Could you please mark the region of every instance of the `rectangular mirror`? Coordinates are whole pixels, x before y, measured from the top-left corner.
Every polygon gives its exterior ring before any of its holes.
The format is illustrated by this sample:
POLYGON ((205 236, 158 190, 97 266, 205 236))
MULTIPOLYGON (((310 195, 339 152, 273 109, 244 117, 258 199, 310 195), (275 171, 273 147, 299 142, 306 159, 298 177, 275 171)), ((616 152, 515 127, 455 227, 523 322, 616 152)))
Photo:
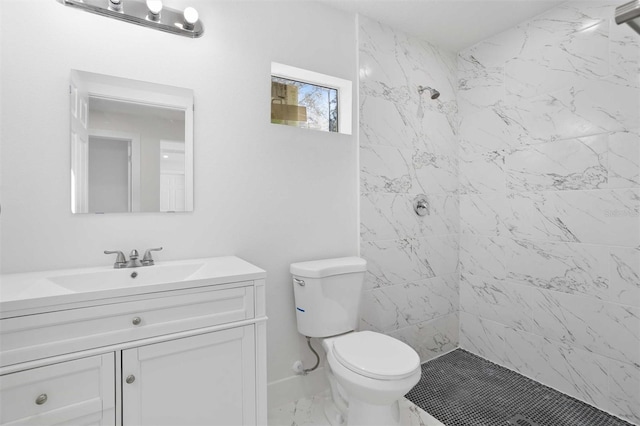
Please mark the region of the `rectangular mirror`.
POLYGON ((193 211, 193 90, 80 71, 72 70, 70 87, 71 157, 71 208, 73 213, 166 212, 193 211))

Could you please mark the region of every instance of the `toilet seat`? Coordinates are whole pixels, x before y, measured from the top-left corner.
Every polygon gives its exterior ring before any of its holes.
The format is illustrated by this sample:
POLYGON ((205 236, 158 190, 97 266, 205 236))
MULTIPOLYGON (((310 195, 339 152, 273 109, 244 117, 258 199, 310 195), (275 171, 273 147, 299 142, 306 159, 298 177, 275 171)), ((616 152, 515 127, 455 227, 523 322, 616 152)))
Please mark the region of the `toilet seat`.
POLYGON ((345 367, 353 372, 366 377, 383 380, 397 380, 411 376, 420 366, 420 360, 418 355, 411 347, 400 341, 384 334, 368 331, 364 331, 346 334, 335 339, 332 346, 332 352, 338 362, 345 367))

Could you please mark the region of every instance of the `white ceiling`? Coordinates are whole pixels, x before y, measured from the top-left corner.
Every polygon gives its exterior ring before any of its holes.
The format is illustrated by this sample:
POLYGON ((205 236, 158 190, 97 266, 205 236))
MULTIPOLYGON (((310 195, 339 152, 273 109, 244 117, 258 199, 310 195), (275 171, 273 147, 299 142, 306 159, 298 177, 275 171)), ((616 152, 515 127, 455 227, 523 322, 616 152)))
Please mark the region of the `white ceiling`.
POLYGON ((399 30, 426 40, 436 45, 452 51, 457 52, 480 41, 514 26, 564 2, 564 0, 318 0, 336 8, 364 15, 399 30))

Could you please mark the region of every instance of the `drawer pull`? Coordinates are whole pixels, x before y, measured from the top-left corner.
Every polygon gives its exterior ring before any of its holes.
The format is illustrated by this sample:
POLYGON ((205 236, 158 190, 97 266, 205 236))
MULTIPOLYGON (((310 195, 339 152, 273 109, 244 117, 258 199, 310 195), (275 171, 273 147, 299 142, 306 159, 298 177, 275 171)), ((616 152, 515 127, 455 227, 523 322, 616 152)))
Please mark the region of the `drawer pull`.
POLYGON ((46 403, 48 399, 48 398, 47 394, 41 394, 36 398, 35 403, 38 405, 42 405, 46 403))
POLYGON ((127 376, 125 380, 127 384, 131 384, 135 381, 135 377, 134 375, 131 375, 127 376))
POLYGON ((133 325, 137 325, 141 324, 141 320, 142 321, 140 317, 135 317, 132 319, 132 323, 133 325))

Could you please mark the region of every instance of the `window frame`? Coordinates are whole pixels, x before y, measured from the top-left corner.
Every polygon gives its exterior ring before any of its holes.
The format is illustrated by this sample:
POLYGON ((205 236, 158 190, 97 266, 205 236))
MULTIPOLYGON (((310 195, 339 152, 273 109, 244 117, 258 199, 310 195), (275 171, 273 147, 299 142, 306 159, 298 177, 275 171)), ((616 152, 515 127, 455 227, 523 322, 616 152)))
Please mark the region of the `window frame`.
POLYGON ((339 133, 348 135, 352 135, 352 98, 352 81, 316 72, 279 63, 272 62, 270 79, 276 77, 287 79, 322 87, 337 90, 338 114, 338 132, 327 131, 327 133, 339 133))

